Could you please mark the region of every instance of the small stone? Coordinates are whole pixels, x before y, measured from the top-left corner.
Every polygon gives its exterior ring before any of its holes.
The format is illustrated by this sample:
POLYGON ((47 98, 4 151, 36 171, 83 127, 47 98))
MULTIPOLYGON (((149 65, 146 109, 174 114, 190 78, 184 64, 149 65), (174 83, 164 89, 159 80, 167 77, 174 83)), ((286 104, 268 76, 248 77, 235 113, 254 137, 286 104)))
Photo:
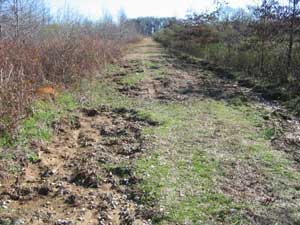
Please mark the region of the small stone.
POLYGON ((25 221, 21 219, 18 219, 14 221, 13 225, 18 225, 25 224, 25 221))
POLYGON ((55 224, 56 225, 68 225, 72 224, 72 221, 59 219, 55 224))
POLYGON ((237 211, 238 210, 233 208, 231 209, 230 210, 231 213, 236 213, 237 211))
POLYGON ((110 220, 112 220, 112 217, 109 215, 107 215, 107 219, 110 220))

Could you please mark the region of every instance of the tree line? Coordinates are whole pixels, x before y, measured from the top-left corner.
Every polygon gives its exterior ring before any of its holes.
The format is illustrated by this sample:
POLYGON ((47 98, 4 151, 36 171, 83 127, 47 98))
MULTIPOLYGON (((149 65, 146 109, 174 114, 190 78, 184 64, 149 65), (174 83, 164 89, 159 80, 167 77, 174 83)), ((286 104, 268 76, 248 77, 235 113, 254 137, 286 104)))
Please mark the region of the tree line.
MULTIPOLYGON (((276 0, 263 0, 259 6, 254 6, 243 9, 228 10, 228 6, 223 4, 218 4, 213 12, 205 13, 192 13, 188 15, 186 19, 173 22, 165 29, 155 34, 155 38, 166 46, 176 49, 180 49, 192 54, 203 58, 234 71, 237 78, 242 77, 249 79, 249 86, 257 85, 265 90, 277 92, 278 96, 273 96, 279 99, 284 100, 298 98, 300 87, 300 17, 299 0, 289 0, 289 4, 283 4, 276 0)), ((296 105, 300 100, 295 100, 296 105)))
POLYGON ((144 35, 146 36, 150 36, 164 28, 168 26, 174 21, 177 19, 173 18, 165 18, 147 17, 139 17, 141 18, 131 19, 130 22, 133 23, 136 29, 139 33, 144 35))

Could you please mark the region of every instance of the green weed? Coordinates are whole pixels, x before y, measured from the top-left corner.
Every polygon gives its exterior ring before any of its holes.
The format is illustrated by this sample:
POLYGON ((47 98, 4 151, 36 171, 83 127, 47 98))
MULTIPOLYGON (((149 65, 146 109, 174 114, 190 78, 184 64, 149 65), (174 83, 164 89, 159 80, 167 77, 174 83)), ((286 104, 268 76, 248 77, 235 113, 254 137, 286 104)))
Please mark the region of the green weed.
POLYGON ((29 162, 33 163, 37 163, 40 159, 37 153, 33 152, 29 152, 28 154, 27 152, 27 158, 29 161, 29 162))
POLYGON ((24 120, 20 125, 20 129, 16 138, 13 138, 7 135, 0 139, 0 147, 4 147, 15 146, 20 145, 25 146, 33 140, 37 140, 50 141, 52 137, 52 126, 53 122, 57 121, 63 117, 71 117, 74 110, 78 107, 78 103, 72 95, 67 93, 64 93, 59 96, 55 102, 41 101, 37 101, 30 107, 31 115, 24 120))

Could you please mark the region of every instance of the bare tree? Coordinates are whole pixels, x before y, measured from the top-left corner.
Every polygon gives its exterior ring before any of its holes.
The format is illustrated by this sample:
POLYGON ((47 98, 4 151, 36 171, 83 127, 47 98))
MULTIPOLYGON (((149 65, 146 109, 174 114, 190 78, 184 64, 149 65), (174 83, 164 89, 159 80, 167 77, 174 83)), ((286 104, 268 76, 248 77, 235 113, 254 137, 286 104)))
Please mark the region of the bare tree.
POLYGON ((256 18, 252 26, 253 30, 253 31, 257 39, 259 44, 260 58, 260 73, 263 74, 266 72, 265 69, 265 62, 267 47, 272 44, 272 41, 277 32, 275 24, 275 22, 277 19, 277 12, 279 5, 278 1, 276 0, 263 0, 263 1, 260 7, 258 7, 254 10, 254 14, 256 18))
POLYGON ((124 24, 127 20, 128 19, 126 13, 126 11, 122 8, 121 8, 118 13, 118 21, 119 25, 120 25, 124 24))
POLYGON ((298 17, 299 12, 297 8, 298 4, 300 1, 300 0, 289 0, 291 5, 291 13, 289 21, 289 40, 287 58, 287 66, 289 71, 291 70, 292 58, 294 42, 295 26, 295 22, 297 15, 298 17))
POLYGON ((37 33, 40 27, 41 28, 43 24, 47 23, 50 19, 50 15, 49 10, 46 6, 44 0, 0 0, 0 17, 1 35, 7 38, 24 39, 37 33))

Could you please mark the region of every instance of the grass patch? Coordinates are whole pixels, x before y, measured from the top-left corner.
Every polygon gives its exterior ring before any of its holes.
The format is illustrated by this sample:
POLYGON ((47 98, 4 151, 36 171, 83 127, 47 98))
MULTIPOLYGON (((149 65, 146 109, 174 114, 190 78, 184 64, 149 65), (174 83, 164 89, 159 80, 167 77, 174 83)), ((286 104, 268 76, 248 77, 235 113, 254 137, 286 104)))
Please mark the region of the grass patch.
POLYGON ((240 214, 241 204, 235 202, 218 191, 217 178, 221 168, 218 161, 211 157, 207 152, 208 146, 200 140, 203 138, 210 137, 209 132, 203 129, 204 121, 200 119, 207 117, 209 112, 219 103, 207 101, 208 102, 197 102, 187 105, 178 103, 166 104, 155 103, 148 107, 141 109, 141 114, 146 117, 160 122, 162 126, 156 127, 144 128, 144 134, 157 137, 155 143, 155 152, 143 159, 137 161, 137 174, 144 178, 144 183, 140 186, 145 192, 145 202, 158 201, 159 206, 165 210, 166 219, 159 223, 164 224, 183 223, 202 224, 224 222, 229 224, 242 221, 243 220, 240 214))
POLYGON ((81 88, 84 91, 78 91, 80 94, 86 97, 87 101, 83 103, 83 106, 92 107, 97 107, 100 105, 106 105, 111 107, 114 108, 124 107, 131 108, 141 103, 139 100, 137 100, 131 99, 126 96, 120 94, 117 90, 117 85, 113 83, 108 81, 95 80, 91 81, 86 80, 82 81, 81 88))
POLYGON ((266 128, 263 132, 264 137, 268 140, 270 140, 275 136, 277 132, 276 133, 276 128, 266 128))
POLYGON ((144 77, 146 77, 144 73, 133 73, 135 74, 131 74, 124 77, 121 81, 124 85, 127 85, 131 87, 135 86, 140 82, 146 78, 144 77))
POLYGON ((251 224, 243 212, 248 209, 252 209, 258 213, 267 214, 269 208, 254 200, 237 201, 233 198, 222 193, 220 186, 227 175, 227 161, 238 162, 246 166, 256 166, 270 183, 266 184, 273 189, 274 193, 283 198, 288 195, 281 190, 288 190, 289 199, 296 191, 290 186, 300 182, 300 175, 295 169, 285 154, 272 149, 269 137, 274 134, 266 130, 266 126, 263 119, 266 112, 260 111, 250 105, 233 105, 220 101, 206 100, 208 101, 198 101, 188 104, 177 103, 163 104, 154 102, 140 109, 140 114, 145 117, 160 122, 160 127, 146 127, 143 134, 154 138, 153 151, 143 159, 137 161, 137 174, 142 177, 144 181, 140 186, 145 192, 144 201, 149 204, 154 200, 165 213, 165 219, 158 224, 186 224, 251 224))
POLYGON ((151 205, 163 197, 162 196, 161 188, 165 187, 166 178, 169 177, 170 167, 165 163, 160 161, 160 155, 158 154, 154 154, 150 156, 149 157, 140 159, 136 163, 136 171, 138 175, 144 178, 144 183, 143 181, 140 185, 141 190, 143 190, 143 195, 141 201, 147 204, 151 205))
POLYGON ((37 163, 40 159, 37 153, 33 152, 28 152, 27 155, 27 159, 28 157, 29 162, 33 163, 37 163))
POLYGON ((3 137, 0 137, 0 148, 2 147, 6 147, 11 145, 12 141, 12 140, 11 136, 6 133, 1 136, 3 137))
POLYGON ((30 107, 31 115, 22 122, 20 126, 19 132, 15 140, 8 136, 0 139, 0 147, 13 147, 18 145, 25 146, 33 140, 49 141, 51 140, 53 131, 51 126, 53 122, 60 120, 63 117, 71 117, 73 112, 78 106, 76 99, 70 94, 66 93, 62 93, 56 100, 55 102, 45 101, 37 101, 30 107))

